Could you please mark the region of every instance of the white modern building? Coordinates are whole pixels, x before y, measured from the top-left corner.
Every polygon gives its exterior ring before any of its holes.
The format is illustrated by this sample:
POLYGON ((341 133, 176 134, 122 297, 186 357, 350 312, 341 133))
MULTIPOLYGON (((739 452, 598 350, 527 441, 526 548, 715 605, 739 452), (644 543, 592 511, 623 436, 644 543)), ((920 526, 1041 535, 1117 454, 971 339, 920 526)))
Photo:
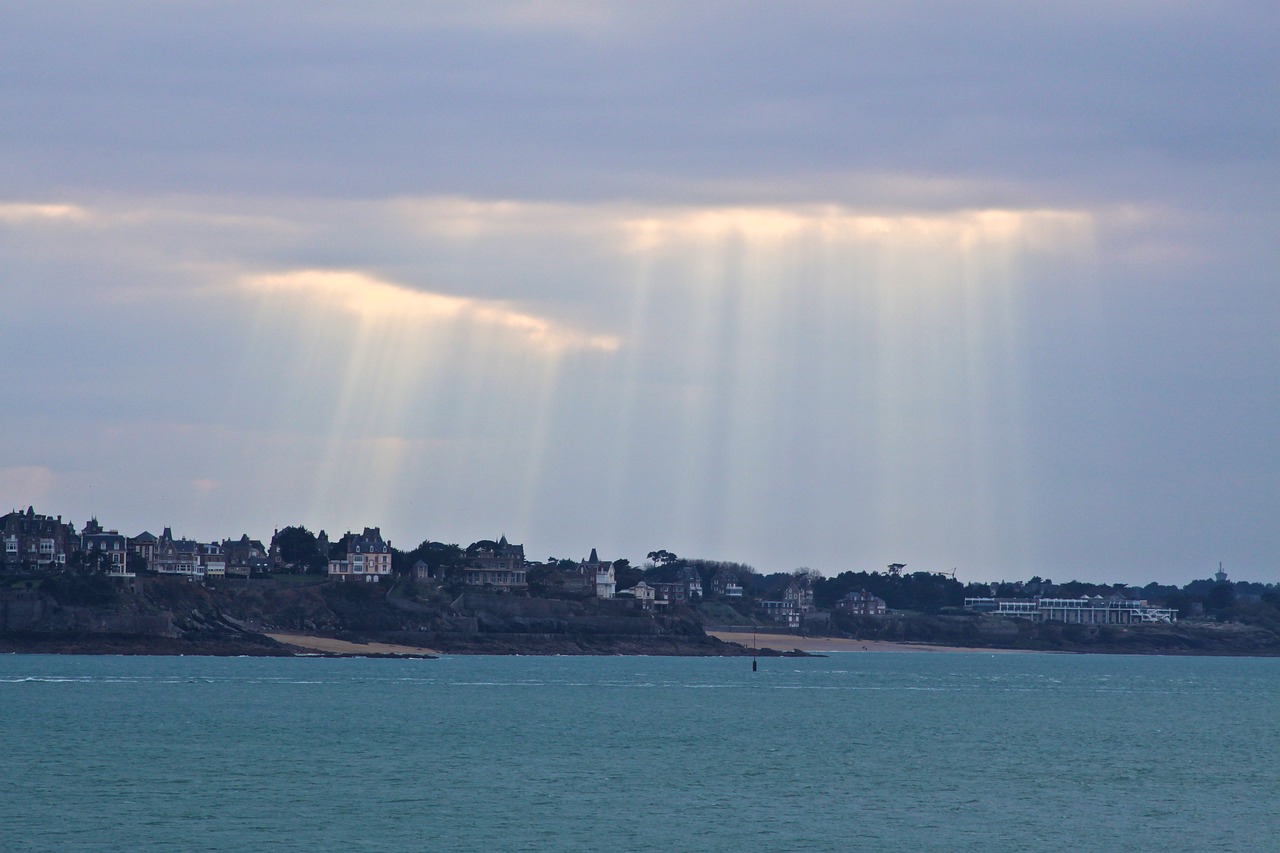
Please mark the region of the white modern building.
POLYGON ((1153 607, 1144 600, 1134 600, 1121 597, 1082 596, 1078 598, 1054 598, 1040 597, 1031 599, 965 598, 965 609, 996 615, 1024 618, 1034 621, 1058 621, 1067 623, 1104 624, 1170 623, 1177 620, 1176 609, 1153 607))

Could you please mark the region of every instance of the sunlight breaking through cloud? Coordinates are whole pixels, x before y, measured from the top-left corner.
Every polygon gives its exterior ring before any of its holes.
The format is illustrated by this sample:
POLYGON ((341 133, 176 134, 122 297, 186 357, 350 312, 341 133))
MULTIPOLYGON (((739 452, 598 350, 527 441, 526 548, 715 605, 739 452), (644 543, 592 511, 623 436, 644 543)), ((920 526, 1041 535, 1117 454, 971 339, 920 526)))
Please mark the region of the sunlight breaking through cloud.
POLYGON ((68 204, 58 204, 16 203, 0 203, 0 223, 13 224, 23 224, 35 222, 62 221, 77 221, 87 219, 90 215, 84 207, 68 204))
POLYGON ((669 210, 622 220, 621 227, 628 237, 627 248, 635 252, 653 251, 675 243, 733 236, 753 244, 773 244, 808 235, 830 242, 871 241, 901 245, 927 245, 932 250, 949 247, 962 250, 980 243, 1018 239, 1028 243, 1050 244, 1060 242, 1065 235, 1086 233, 1093 225, 1093 215, 1085 211, 1044 209, 1036 210, 982 209, 929 214, 887 214, 865 213, 838 206, 800 208, 705 208, 685 211, 669 210))
POLYGON ((242 282, 251 289, 268 292, 295 291, 315 298, 324 305, 356 315, 364 320, 408 322, 419 321, 474 324, 483 327, 497 327, 514 332, 534 348, 554 352, 583 349, 611 352, 619 348, 621 339, 610 335, 591 335, 538 316, 516 310, 503 302, 447 295, 417 290, 377 279, 360 272, 312 269, 276 274, 245 276, 242 282))

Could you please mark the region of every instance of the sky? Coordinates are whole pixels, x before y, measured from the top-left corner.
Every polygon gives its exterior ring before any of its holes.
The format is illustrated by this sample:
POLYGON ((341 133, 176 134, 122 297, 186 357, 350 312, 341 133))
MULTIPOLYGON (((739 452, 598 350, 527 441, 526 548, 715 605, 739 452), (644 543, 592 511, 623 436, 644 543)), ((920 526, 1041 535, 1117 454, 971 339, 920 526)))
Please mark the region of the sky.
POLYGON ((641 559, 654 549, 779 571, 954 570, 960 580, 1028 579, 1184 583, 1224 567, 1235 580, 1280 581, 1280 54, 1280 10, 1268 2, 662 2, 38 2, 17 0, 0 15, 0 511, 26 507, 135 534, 149 528, 209 541, 299 524, 331 534, 378 525, 397 548, 508 536, 532 557, 641 559))

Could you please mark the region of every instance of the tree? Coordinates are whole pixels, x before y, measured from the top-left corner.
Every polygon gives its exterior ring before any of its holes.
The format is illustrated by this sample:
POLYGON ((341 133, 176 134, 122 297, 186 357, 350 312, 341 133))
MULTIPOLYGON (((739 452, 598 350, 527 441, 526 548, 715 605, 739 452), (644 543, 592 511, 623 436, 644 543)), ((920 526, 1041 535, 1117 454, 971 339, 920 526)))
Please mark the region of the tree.
POLYGON ((441 578, 447 581, 461 581, 465 573, 465 568, 471 560, 458 544, 448 544, 426 540, 405 557, 412 563, 420 559, 426 563, 433 578, 441 578))
POLYGON ((663 566, 678 561, 678 556, 674 553, 663 549, 648 552, 646 556, 650 561, 659 566, 663 566))
POLYGON ((560 597, 564 592, 564 576, 558 565, 560 561, 550 558, 544 563, 530 563, 526 568, 526 581, 530 594, 535 597, 560 597))
POLYGON ((287 526, 276 533, 272 543, 275 547, 277 556, 280 562, 291 570, 315 573, 322 573, 327 569, 328 555, 320 555, 317 537, 303 526, 287 526))
POLYGON ((1230 616, 1236 602, 1236 593, 1231 583, 1221 583, 1214 587, 1206 597, 1204 603, 1205 611, 1221 618, 1230 616))
POLYGON ((617 590, 628 589, 635 586, 644 577, 644 573, 641 569, 631 566, 628 559, 620 559, 613 562, 617 590))
POLYGON ((128 571, 137 574, 144 574, 149 572, 148 560, 140 553, 133 551, 129 551, 126 556, 126 567, 128 571))

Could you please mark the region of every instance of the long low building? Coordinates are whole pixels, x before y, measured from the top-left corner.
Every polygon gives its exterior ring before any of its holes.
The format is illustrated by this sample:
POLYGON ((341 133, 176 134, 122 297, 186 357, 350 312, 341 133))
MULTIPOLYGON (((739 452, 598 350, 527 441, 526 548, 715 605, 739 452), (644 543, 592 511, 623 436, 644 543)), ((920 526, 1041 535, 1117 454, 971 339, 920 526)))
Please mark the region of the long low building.
POLYGON ((1176 609, 1153 607, 1144 600, 1125 599, 1121 597, 1083 596, 1079 598, 1056 598, 1038 597, 1033 599, 965 598, 965 608, 977 612, 1028 619, 1032 621, 1056 621, 1068 623, 1105 624, 1172 623, 1178 618, 1176 609))

